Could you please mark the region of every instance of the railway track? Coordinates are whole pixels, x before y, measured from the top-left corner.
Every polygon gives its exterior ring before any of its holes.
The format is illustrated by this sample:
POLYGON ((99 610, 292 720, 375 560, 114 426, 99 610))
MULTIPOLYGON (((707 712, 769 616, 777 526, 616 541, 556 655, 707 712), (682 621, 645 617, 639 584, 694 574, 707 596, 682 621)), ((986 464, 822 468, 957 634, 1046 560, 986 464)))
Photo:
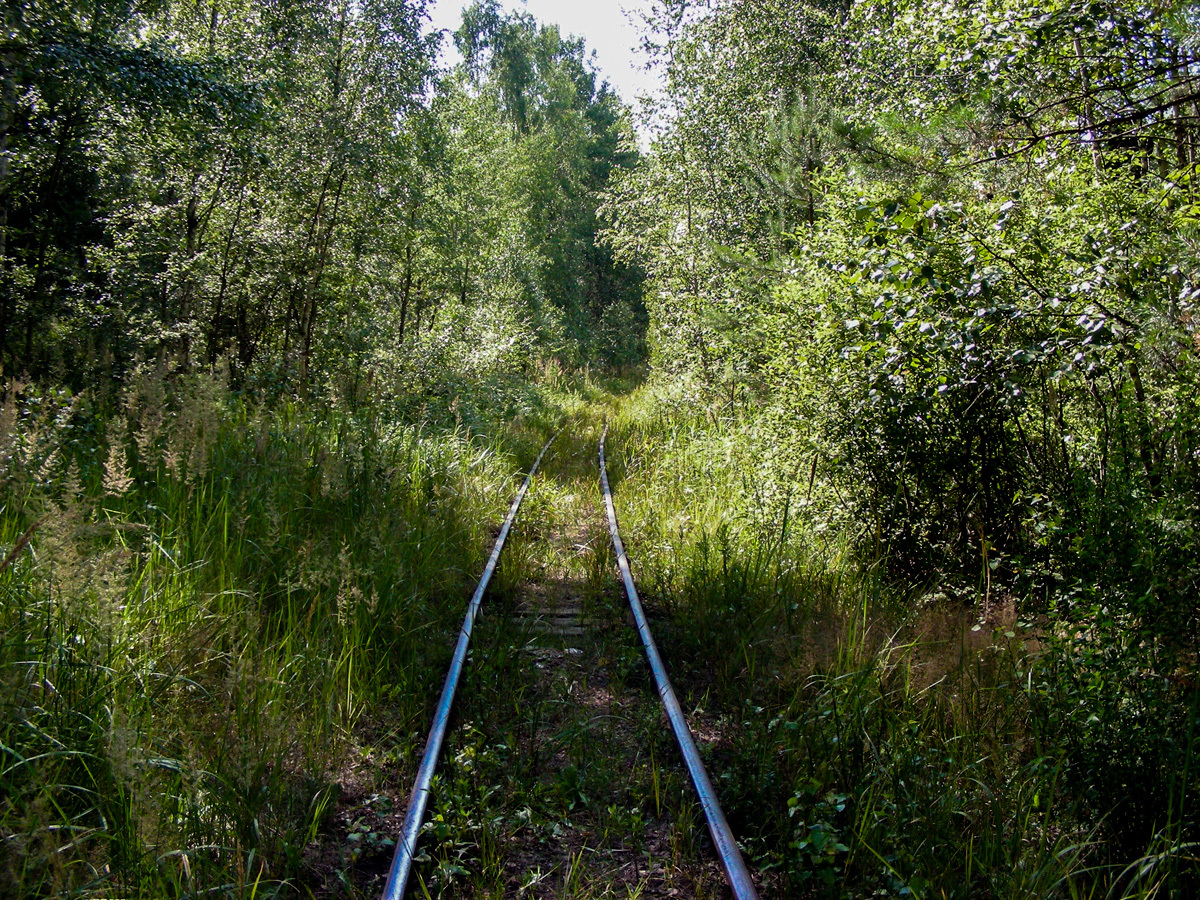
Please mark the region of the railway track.
MULTIPOLYGON (((638 595, 620 533, 607 473, 605 450, 607 425, 599 441, 597 459, 609 534, 629 607, 661 703, 705 817, 720 866, 735 900, 757 900, 757 892, 726 820, 660 656, 638 595)), ((483 598, 532 480, 561 430, 544 445, 513 500, 479 582, 470 599, 452 659, 425 746, 382 895, 385 900, 402 900, 406 895, 435 774, 459 684, 467 666, 470 643, 475 621, 480 616, 483 598)), ((580 602, 568 600, 524 611, 517 623, 528 633, 546 635, 570 641, 583 635, 587 628, 580 602)), ((580 653, 575 647, 549 653, 580 653)))

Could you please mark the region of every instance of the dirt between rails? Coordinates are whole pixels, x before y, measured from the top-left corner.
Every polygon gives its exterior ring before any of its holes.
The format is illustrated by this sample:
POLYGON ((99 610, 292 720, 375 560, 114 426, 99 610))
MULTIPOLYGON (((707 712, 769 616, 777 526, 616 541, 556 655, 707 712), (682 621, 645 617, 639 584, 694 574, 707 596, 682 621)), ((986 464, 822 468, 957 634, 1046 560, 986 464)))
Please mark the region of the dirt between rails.
MULTIPOLYGON (((559 437, 535 479, 502 557, 497 588, 490 592, 474 634, 472 655, 443 752, 408 896, 468 898, 722 898, 730 896, 696 798, 659 701, 617 577, 600 491, 595 453, 599 430, 585 425, 559 437)), ((364 735, 361 752, 336 777, 341 790, 329 828, 308 862, 320 896, 372 897, 380 895, 404 814, 417 759, 390 756, 382 736, 364 735)), ((721 740, 720 730, 698 726, 696 736, 701 747, 721 740)))

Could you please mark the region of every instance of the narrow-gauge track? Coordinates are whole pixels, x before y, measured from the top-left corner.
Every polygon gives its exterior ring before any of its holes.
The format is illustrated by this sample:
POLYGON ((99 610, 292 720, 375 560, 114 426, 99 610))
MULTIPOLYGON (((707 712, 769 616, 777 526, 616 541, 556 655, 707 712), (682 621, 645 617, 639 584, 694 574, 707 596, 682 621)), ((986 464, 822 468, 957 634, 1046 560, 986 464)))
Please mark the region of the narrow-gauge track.
MULTIPOLYGON (((604 456, 607 426, 599 442, 600 485, 607 514, 608 528, 625 589, 657 689, 658 700, 663 704, 707 820, 720 863, 736 900, 757 900, 755 889, 723 815, 680 706, 671 687, 638 597, 617 525, 604 456)), ((472 596, 426 746, 383 893, 384 900, 401 900, 404 896, 430 792, 430 785, 438 760, 456 690, 465 665, 473 624, 479 612, 483 595, 534 475, 558 433, 543 447, 513 502, 479 583, 472 596)), ((571 454, 585 469, 575 469, 586 480, 586 465, 582 446, 571 454)), ((594 520, 597 535, 604 534, 599 520, 594 520)))

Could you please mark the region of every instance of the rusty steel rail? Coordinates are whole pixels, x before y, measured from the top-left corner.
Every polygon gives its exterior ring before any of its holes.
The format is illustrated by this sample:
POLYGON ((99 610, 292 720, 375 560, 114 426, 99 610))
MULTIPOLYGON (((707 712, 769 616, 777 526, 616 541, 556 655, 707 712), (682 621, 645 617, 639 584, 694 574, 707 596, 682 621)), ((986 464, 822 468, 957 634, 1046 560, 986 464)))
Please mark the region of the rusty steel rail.
POLYGON ((605 463, 605 445, 608 427, 606 423, 599 445, 599 461, 602 485, 608 521, 622 579, 658 691, 707 819, 708 827, 727 879, 736 900, 758 900, 758 894, 722 810, 656 646, 635 586, 628 559, 621 540, 605 463))
POLYGON ((507 536, 530 484, 544 456, 560 432, 560 428, 543 446, 513 501, 482 575, 472 596, 464 619, 415 782, 394 857, 382 895, 383 900, 403 900, 429 795, 431 783, 447 728, 454 697, 465 663, 474 622, 479 610, 484 592, 496 567, 507 536))

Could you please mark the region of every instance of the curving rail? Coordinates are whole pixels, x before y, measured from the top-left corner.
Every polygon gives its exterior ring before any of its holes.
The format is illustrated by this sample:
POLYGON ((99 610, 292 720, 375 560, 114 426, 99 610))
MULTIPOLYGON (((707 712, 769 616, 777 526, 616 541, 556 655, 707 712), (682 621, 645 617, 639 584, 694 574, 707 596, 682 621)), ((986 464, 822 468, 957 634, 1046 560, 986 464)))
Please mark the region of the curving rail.
POLYGON ((709 829, 723 868, 736 900, 758 900, 758 895, 722 810, 658 651, 637 593, 630 567, 619 533, 605 462, 606 424, 599 444, 599 461, 604 498, 610 530, 621 575, 636 623, 660 697, 705 813, 709 829))
POLYGON ((383 892, 383 900, 403 900, 430 791, 430 785, 435 772, 457 687, 464 667, 474 622, 487 586, 496 567, 507 536, 532 479, 548 449, 560 432, 561 428, 543 446, 513 501, 479 582, 471 598, 460 633, 415 782, 394 857, 383 892))

